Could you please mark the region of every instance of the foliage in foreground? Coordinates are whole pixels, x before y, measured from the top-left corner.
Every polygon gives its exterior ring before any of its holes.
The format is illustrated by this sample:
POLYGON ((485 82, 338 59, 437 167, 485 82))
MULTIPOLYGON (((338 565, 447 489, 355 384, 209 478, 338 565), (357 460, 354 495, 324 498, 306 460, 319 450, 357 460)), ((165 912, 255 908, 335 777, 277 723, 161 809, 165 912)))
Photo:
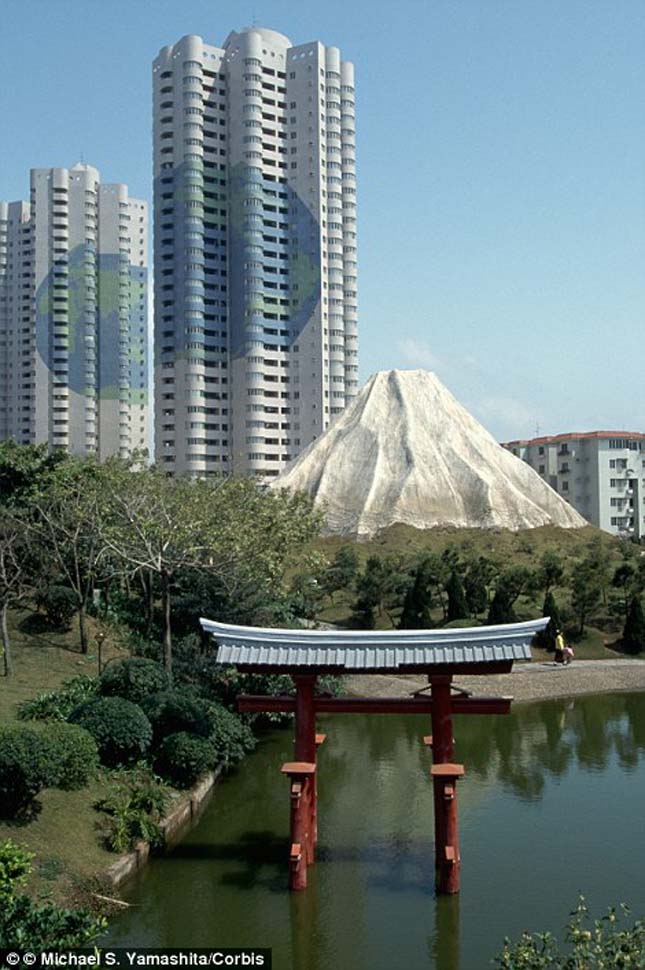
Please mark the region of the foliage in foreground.
POLYGON ((163 843, 163 835, 159 823, 165 814, 168 803, 168 791, 162 782, 145 765, 132 770, 123 770, 115 772, 107 795, 96 803, 95 808, 105 816, 101 829, 106 846, 112 851, 120 853, 130 851, 138 840, 144 840, 156 848, 163 843))
POLYGON ((177 732, 166 737, 158 750, 154 764, 155 770, 177 788, 189 788, 197 782, 199 778, 215 765, 215 753, 213 747, 206 738, 193 735, 186 732, 177 732))
POLYGON ((24 720, 61 721, 66 721, 74 709, 95 696, 97 687, 97 679, 84 675, 80 675, 64 682, 59 689, 38 694, 35 698, 24 701, 18 708, 18 718, 24 720))
POLYGON ((0 844, 0 947, 25 949, 38 952, 47 948, 63 949, 92 944, 105 929, 107 924, 104 918, 95 916, 87 910, 68 910, 49 903, 41 905, 19 890, 31 872, 33 855, 9 840, 0 844))
POLYGON ((0 730, 0 818, 12 818, 29 808, 41 790, 53 786, 56 782, 57 769, 51 756, 51 749, 45 738, 33 729, 18 727, 5 727, 0 730))
MULTIPOLYGON (((612 968, 641 968, 645 966, 645 925, 640 919, 630 926, 621 925, 620 916, 613 907, 602 919, 592 920, 585 898, 581 896, 577 907, 572 913, 566 928, 566 941, 564 949, 551 933, 524 933, 518 942, 513 943, 507 939, 502 952, 494 959, 494 965, 503 970, 608 970, 612 968)), ((628 915, 627 907, 621 906, 623 918, 628 915)))
POLYGON ((53 787, 69 790, 85 787, 98 768, 98 753, 96 744, 91 735, 82 728, 72 724, 56 723, 47 726, 46 734, 41 728, 14 726, 0 727, 0 818, 13 818, 33 808, 34 799, 45 788, 53 787))
POLYGON ((106 667, 98 680, 98 692, 104 696, 118 696, 140 705, 143 700, 151 694, 169 689, 170 685, 170 679, 166 671, 155 661, 141 657, 135 657, 115 662, 106 667))
POLYGON ((100 697, 82 704, 71 713, 70 722, 78 724, 90 733, 97 744, 101 761, 104 765, 111 767, 134 764, 146 754, 152 738, 152 728, 148 719, 140 707, 132 702, 119 697, 100 697))

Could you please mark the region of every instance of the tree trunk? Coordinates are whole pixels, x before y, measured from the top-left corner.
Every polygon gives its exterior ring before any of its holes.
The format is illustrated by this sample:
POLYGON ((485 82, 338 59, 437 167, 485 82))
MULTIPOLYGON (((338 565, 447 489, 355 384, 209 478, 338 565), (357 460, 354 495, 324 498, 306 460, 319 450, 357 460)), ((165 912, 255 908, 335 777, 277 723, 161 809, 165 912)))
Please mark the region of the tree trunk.
POLYGON ((144 613, 146 621, 146 638, 151 636, 154 614, 153 575, 148 571, 140 571, 139 576, 143 594, 144 613))
POLYGON ((89 645, 86 624, 86 620, 85 603, 81 603, 78 610, 78 614, 79 632, 81 653, 86 656, 89 649, 89 645))
POLYGON ((160 573, 161 583, 162 603, 164 626, 163 649, 164 666, 169 675, 172 676, 172 649, 171 626, 171 608, 170 585, 170 576, 165 570, 160 573))
POLYGON ((0 612, 0 621, 3 649, 3 671, 5 677, 9 677, 13 674, 13 669, 11 653, 11 648, 8 631, 7 618, 7 611, 8 605, 6 601, 2 605, 0 612))

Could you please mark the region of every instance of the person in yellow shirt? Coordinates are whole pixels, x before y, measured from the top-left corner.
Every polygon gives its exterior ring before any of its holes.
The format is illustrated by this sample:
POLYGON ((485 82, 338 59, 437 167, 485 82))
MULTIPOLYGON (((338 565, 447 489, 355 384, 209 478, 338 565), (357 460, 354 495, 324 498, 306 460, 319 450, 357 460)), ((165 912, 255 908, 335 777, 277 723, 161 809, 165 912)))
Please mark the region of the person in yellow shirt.
POLYGON ((559 628, 556 633, 555 644, 555 663, 560 664, 564 663, 565 649, 564 637, 561 630, 559 628))

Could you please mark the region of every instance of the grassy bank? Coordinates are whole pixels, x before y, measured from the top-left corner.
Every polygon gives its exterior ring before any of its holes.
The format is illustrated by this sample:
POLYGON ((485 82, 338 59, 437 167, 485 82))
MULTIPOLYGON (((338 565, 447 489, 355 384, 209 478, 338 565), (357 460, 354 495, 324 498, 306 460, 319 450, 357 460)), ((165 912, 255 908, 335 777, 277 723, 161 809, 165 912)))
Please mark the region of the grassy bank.
MULTIPOLYGON (((38 798, 36 814, 28 820, 10 821, 0 820, 0 840, 9 839, 25 845, 36 854, 35 865, 28 889, 32 893, 68 903, 84 897, 93 879, 115 860, 115 855, 102 847, 96 828, 99 816, 92 806, 105 793, 105 783, 99 778, 83 789, 78 791, 45 790, 38 798)), ((97 653, 82 656, 79 652, 76 628, 65 631, 52 631, 44 626, 40 617, 28 611, 10 611, 9 626, 13 650, 15 673, 10 679, 0 678, 0 723, 18 723, 16 715, 19 704, 39 693, 56 689, 65 681, 81 673, 92 675, 97 673, 97 653)), ((112 657, 125 655, 124 648, 108 629, 103 651, 104 661, 112 657)), ((90 618, 93 643, 100 626, 90 618)))

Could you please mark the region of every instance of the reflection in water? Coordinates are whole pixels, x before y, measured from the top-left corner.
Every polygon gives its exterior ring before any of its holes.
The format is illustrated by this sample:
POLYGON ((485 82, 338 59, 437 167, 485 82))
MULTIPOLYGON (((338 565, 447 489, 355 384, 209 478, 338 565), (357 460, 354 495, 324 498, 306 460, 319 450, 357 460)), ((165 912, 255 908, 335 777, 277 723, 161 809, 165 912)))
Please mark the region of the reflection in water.
POLYGON ((292 732, 288 728, 267 738, 253 756, 222 785, 200 823, 171 854, 148 867, 125 895, 138 905, 116 920, 109 936, 112 944, 223 946, 272 946, 275 970, 388 970, 404 966, 413 970, 483 970, 506 936, 518 936, 523 929, 561 928, 582 889, 596 911, 623 900, 637 912, 645 912, 645 846, 638 817, 645 798, 645 772, 639 770, 645 750, 645 695, 617 694, 517 706, 510 717, 456 717, 457 759, 466 765, 466 776, 459 786, 462 875, 461 897, 434 897, 433 827, 430 758, 420 739, 430 728, 424 717, 336 716, 323 719, 327 738, 319 759, 319 853, 305 893, 287 893, 289 792, 278 766, 292 755, 292 732), (620 810, 620 827, 610 822, 620 810))
MULTIPOLYGON (((495 780, 510 788, 520 797, 532 800, 540 799, 547 775, 558 779, 568 771, 573 760, 578 768, 589 771, 601 771, 607 767, 613 755, 617 754, 622 768, 635 769, 645 750, 645 725, 642 696, 615 694, 573 698, 563 700, 517 706, 509 717, 495 719, 489 730, 484 722, 474 730, 460 718, 458 725, 459 760, 466 765, 468 772, 481 778, 495 780)), ((485 718, 475 718, 480 723, 485 718)))

